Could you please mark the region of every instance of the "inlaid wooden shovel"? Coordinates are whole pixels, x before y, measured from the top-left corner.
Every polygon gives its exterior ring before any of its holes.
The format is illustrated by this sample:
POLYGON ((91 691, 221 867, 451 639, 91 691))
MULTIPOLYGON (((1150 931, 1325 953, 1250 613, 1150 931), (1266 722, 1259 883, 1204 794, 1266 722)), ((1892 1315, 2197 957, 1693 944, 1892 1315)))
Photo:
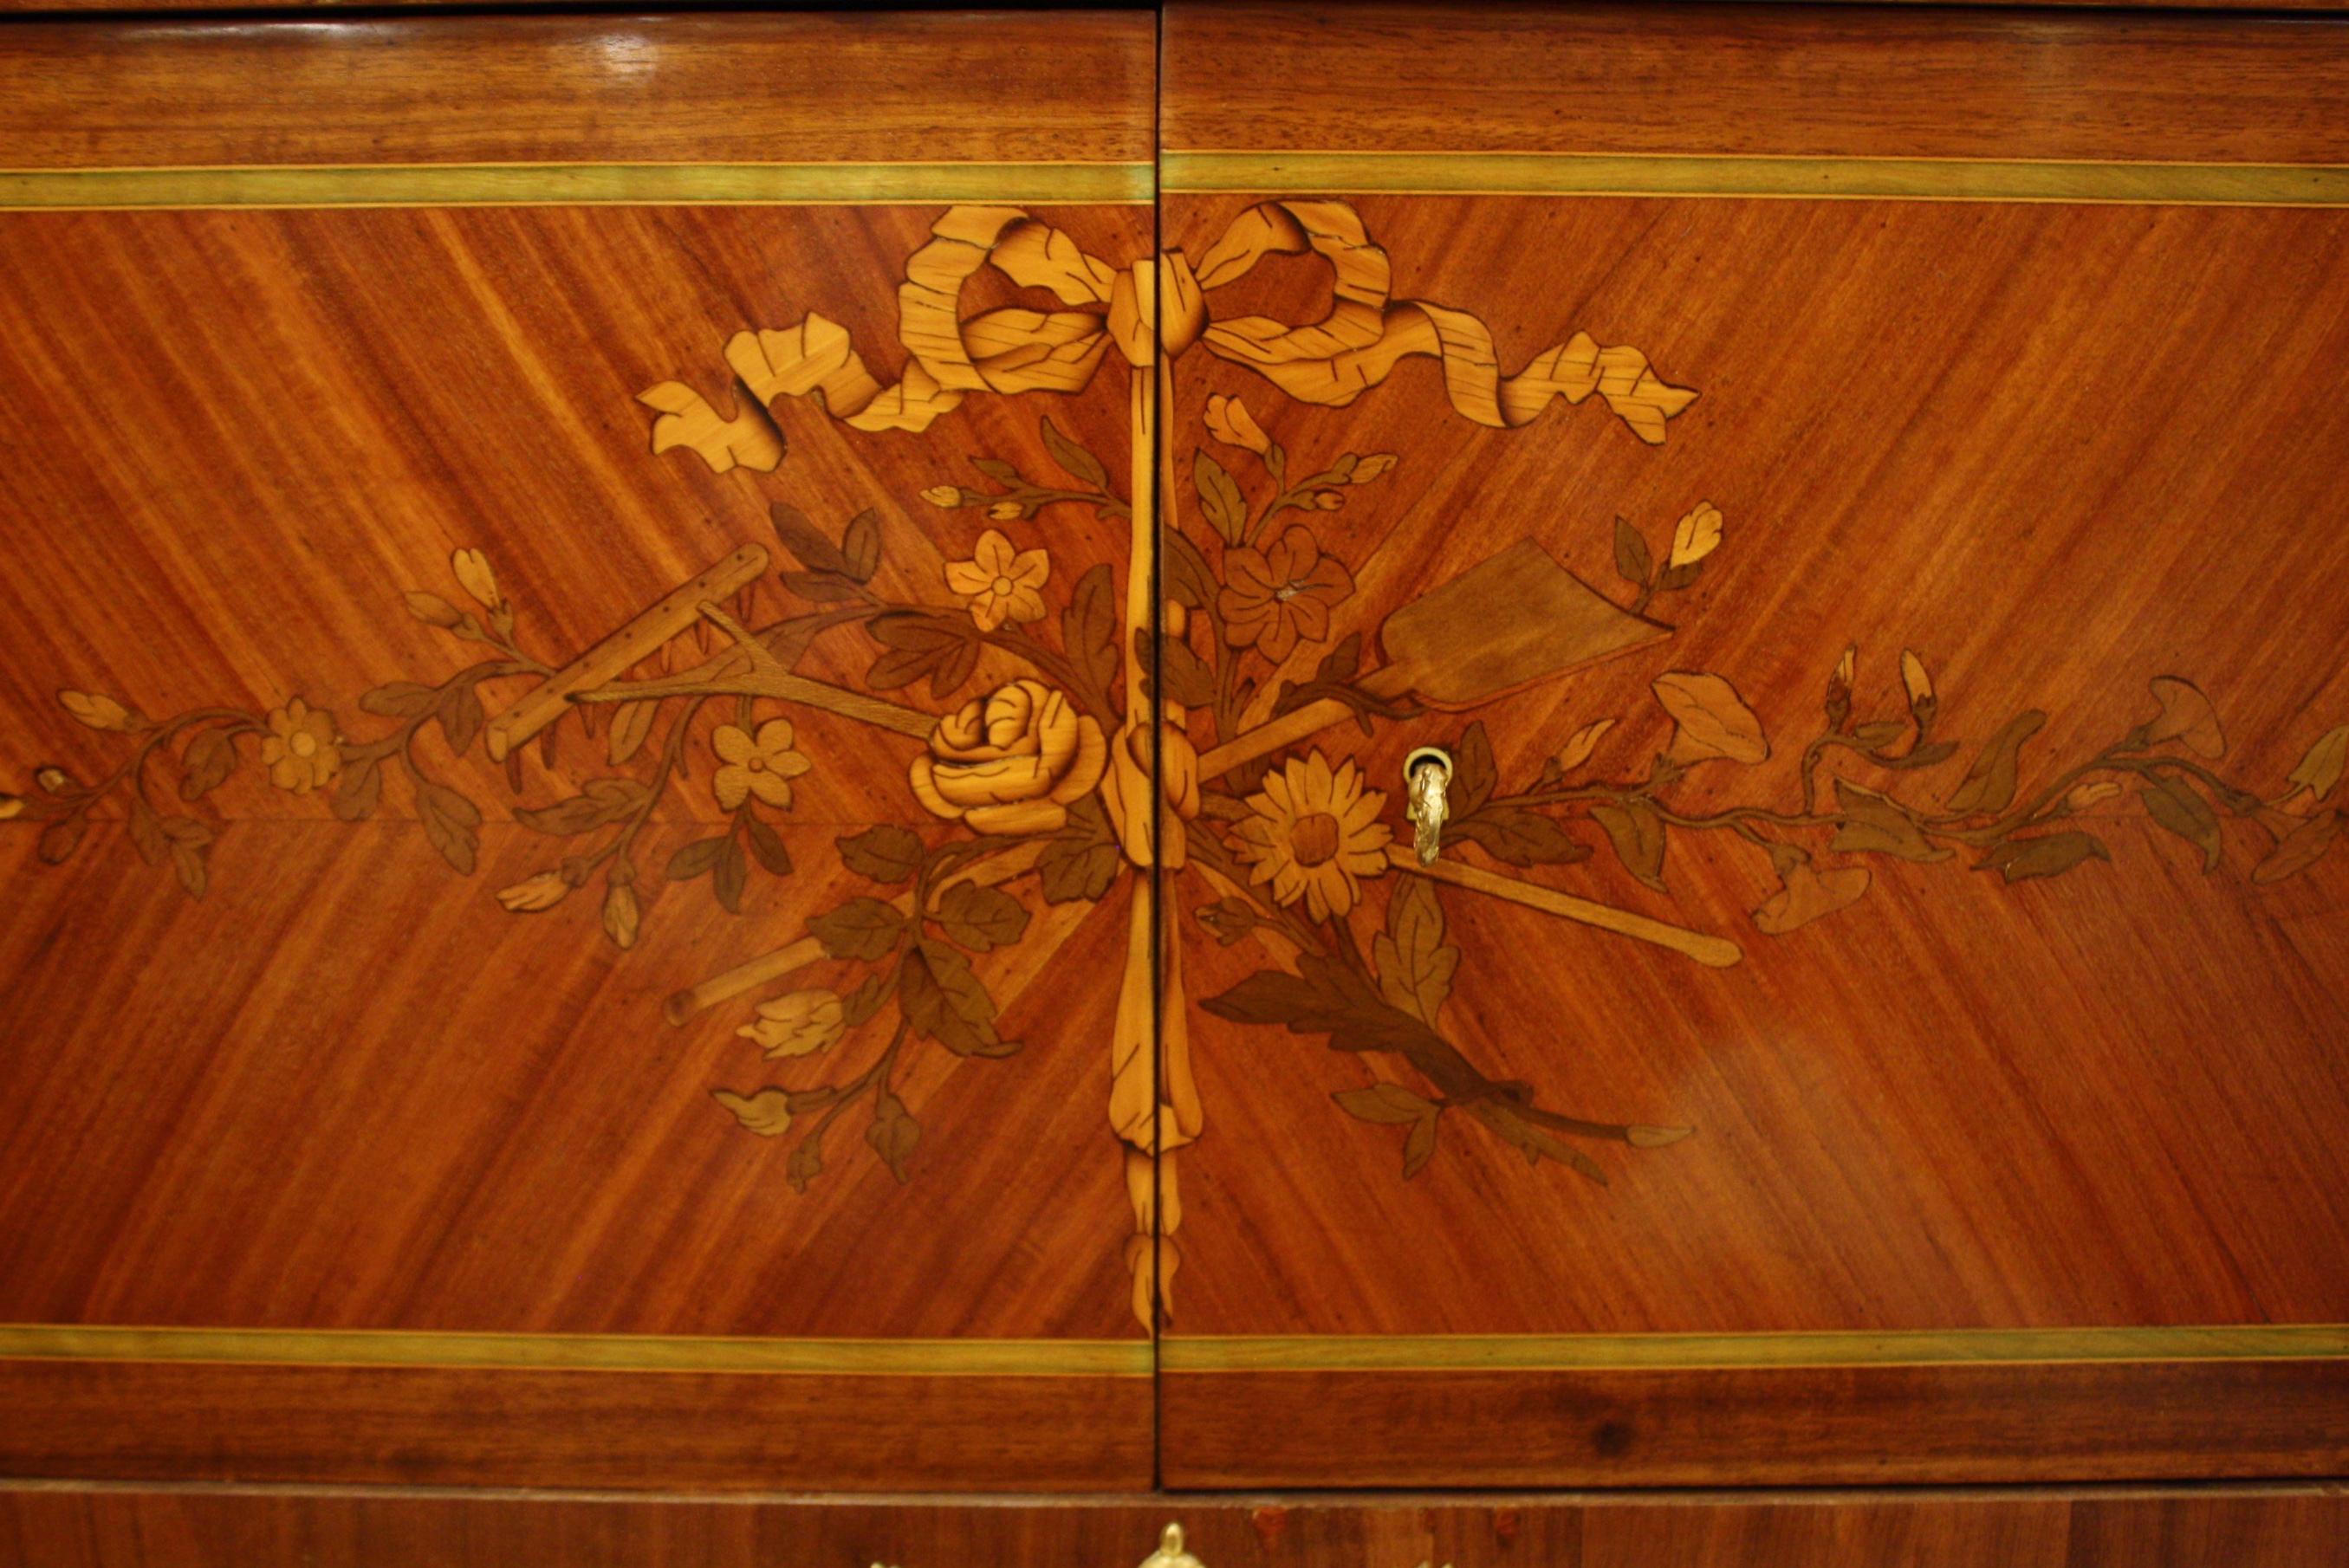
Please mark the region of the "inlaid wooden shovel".
MULTIPOLYGON (((1412 696, 1438 709, 1464 709, 1666 637, 1669 628, 1624 609, 1593 591, 1531 540, 1522 540, 1392 612, 1377 633, 1386 663, 1361 678, 1362 690, 1384 699, 1412 696)), ((1327 697, 1301 707, 1217 746, 1199 758, 1201 776, 1209 778, 1289 746, 1353 716, 1351 707, 1327 697)))

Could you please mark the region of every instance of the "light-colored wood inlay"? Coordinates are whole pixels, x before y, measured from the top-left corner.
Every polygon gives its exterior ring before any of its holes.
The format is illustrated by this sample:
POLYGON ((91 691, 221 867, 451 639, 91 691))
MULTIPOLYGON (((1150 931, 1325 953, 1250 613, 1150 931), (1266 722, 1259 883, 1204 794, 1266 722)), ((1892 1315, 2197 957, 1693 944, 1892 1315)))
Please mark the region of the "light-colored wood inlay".
POLYGON ((2349 203, 2349 166, 2215 163, 1516 153, 1176 150, 1161 155, 1161 189, 1179 194, 1443 194, 1940 201, 2187 205, 2332 206, 2349 203))
POLYGON ((843 1376, 1147 1377, 1153 1370, 1151 1346, 1144 1340, 774 1338, 663 1336, 150 1327, 106 1326, 0 1325, 0 1358, 427 1367, 492 1367, 530 1370, 792 1374, 843 1376))
POLYGON ((630 163, 234 167, 0 170, 0 210, 105 210, 542 205, 805 205, 963 202, 1061 204, 1147 203, 1154 197, 1154 169, 1143 162, 855 163, 630 163))
POLYGON ((1200 1336, 1163 1339, 1159 1363, 1168 1372, 1238 1372, 1514 1370, 1666 1368, 2335 1358, 2349 1355, 2349 1325, 2259 1325, 1717 1334, 1200 1336))

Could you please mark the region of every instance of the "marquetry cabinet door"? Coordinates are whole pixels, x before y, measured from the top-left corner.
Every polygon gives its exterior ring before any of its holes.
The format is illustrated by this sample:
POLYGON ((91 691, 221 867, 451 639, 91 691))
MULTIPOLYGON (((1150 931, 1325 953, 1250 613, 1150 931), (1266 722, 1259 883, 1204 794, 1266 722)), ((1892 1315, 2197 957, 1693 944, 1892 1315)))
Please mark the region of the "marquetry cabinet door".
POLYGON ((1161 1199, 1163 1476, 1174 1486, 1905 1482, 2340 1473, 2349 1446, 2349 857, 2339 844, 2349 726, 2349 563, 2337 459, 2349 447, 2349 33, 2341 23, 1795 8, 1348 9, 1174 2, 1165 12, 1161 163, 1169 478, 1162 518, 1168 830, 1162 866, 1171 983, 1161 1199))
POLYGON ((1153 1213, 1148 847, 1153 758, 1132 648, 1148 639, 1153 23, 1146 15, 1063 13, 13 25, 0 45, 0 422, 8 428, 0 656, 0 1470, 14 1475, 805 1490, 1147 1487, 1152 1472, 1153 1213))

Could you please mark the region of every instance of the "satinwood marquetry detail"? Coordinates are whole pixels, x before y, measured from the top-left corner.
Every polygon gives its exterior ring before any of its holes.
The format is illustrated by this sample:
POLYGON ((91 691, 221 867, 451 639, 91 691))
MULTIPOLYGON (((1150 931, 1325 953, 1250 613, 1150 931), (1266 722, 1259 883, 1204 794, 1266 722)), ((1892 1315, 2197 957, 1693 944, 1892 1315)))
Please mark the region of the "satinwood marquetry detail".
POLYGON ((456 594, 409 591, 412 617, 486 655, 448 676, 388 681, 347 700, 302 692, 264 712, 209 706, 152 721, 112 696, 61 692, 75 720, 123 737, 125 760, 93 781, 49 765, 0 809, 39 833, 42 861, 70 860, 100 804, 119 801, 138 851, 202 897, 212 831, 202 804, 247 761, 280 790, 327 792, 346 822, 374 813, 388 773, 402 776, 429 842, 456 872, 474 871, 483 809, 419 758, 428 725, 460 758, 478 744, 522 794, 521 748, 535 741, 549 766, 565 718, 591 757, 563 799, 508 810, 550 841, 551 863, 495 894, 515 914, 548 914, 593 884, 603 935, 624 950, 640 936, 640 834, 699 750, 726 826, 669 852, 661 872, 738 911, 752 870, 788 879, 792 780, 825 764, 802 749, 788 709, 815 709, 912 740, 901 796, 909 816, 838 838, 841 867, 868 890, 804 917, 804 935, 681 993, 673 1020, 828 959, 833 980, 768 995, 739 1032, 772 1061, 822 1058, 871 1027, 861 1069, 714 1093, 752 1134, 797 1138, 788 1175, 802 1189, 823 1172, 828 1130, 861 1107, 864 1142, 902 1181, 923 1132, 898 1078, 909 1047, 984 1059, 1018 1051, 971 958, 1020 942, 1039 910, 1129 891, 1110 1113, 1127 1166, 1134 1315, 1164 1312, 1179 1213, 1174 1153, 1205 1130, 1189 1057, 1179 939, 1153 957, 1154 885, 1226 946, 1248 942, 1271 963, 1198 1005, 1219 1018, 1310 1036, 1392 1070, 1333 1098, 1354 1119, 1402 1130, 1402 1175, 1429 1163, 1448 1115, 1602 1183, 1605 1169, 1569 1139, 1658 1149, 1693 1130, 1569 1115, 1479 1069, 1444 1029, 1444 1005, 1493 955, 1463 955, 1441 890, 1469 891, 1666 948, 1714 969, 1739 962, 1736 942, 1563 892, 1516 873, 1587 861, 1602 843, 1635 880, 1661 893, 1673 843, 1716 833, 1765 860, 1778 887, 1751 913, 1756 932, 1779 937, 1860 903, 1885 859, 1994 872, 2006 884, 2061 875, 2110 857, 2098 818, 2134 807, 2220 866, 2224 818, 2252 823, 2267 842, 2250 872, 2261 884, 2305 872, 2333 844, 2349 725, 2317 737, 2289 777, 2261 785, 2220 772, 2222 723, 2190 679, 2155 678, 2156 713, 2093 753, 2033 772, 2028 748, 2048 715, 2029 708, 1970 746, 1950 736, 1925 657, 1903 649, 1896 697, 1870 694, 1856 647, 1834 663, 1790 799, 1682 800, 1695 777, 1769 759, 1772 727, 1722 672, 1664 668, 1651 682, 1671 737, 1651 757, 1608 756, 1619 715, 1587 719, 1562 735, 1536 775, 1503 784, 1482 718, 1456 729, 1442 841, 1511 869, 1414 857, 1400 842, 1401 802, 1319 736, 1461 712, 1671 637, 1652 614, 1696 584, 1727 535, 1723 508, 1699 500, 1661 535, 1617 519, 1614 597, 1573 576, 1529 537, 1341 637, 1331 614, 1358 587, 1339 512, 1371 506, 1397 455, 1329 449, 1322 415, 1259 418, 1240 397, 1211 396, 1185 463, 1166 417, 1174 361, 1195 345, 1313 410, 1345 407, 1414 356, 1438 360, 1450 410, 1496 429, 1596 396, 1632 437, 1654 446, 1696 394, 1661 380, 1642 353, 1577 335, 1505 377, 1492 333, 1466 311, 1392 296, 1389 259, 1343 201, 1277 201, 1245 208, 1208 248, 1112 265, 1018 208, 953 207, 907 263, 897 335, 907 361, 884 387, 839 325, 821 315, 727 342, 740 406, 726 414, 681 381, 647 388, 655 453, 685 448, 714 472, 777 470, 789 452, 775 405, 807 397, 853 431, 922 433, 972 395, 1081 392, 1114 352, 1129 367, 1133 464, 1123 487, 1103 458, 1042 416, 1037 427, 1055 473, 976 457, 982 489, 941 479, 919 499, 989 523, 923 601, 874 589, 888 541, 874 510, 829 529, 777 501, 768 520, 790 562, 773 578, 766 546, 745 542, 561 667, 520 642, 523 619, 479 549, 451 557, 456 594), (1310 253, 1332 268, 1334 304, 1319 323, 1213 315, 1207 301, 1270 257, 1310 253), (859 692, 796 672, 817 638, 857 632, 874 649, 859 692), (1055 574, 1055 531, 1122 526, 1127 565, 1055 574), (969 282, 988 267, 1069 307, 964 309, 969 282), (692 635, 700 662, 647 679, 624 676, 692 635), (1393 875, 1381 930, 1357 931, 1365 882, 1393 875), (970 693, 988 653, 1024 672, 970 693), (532 682, 490 717, 483 687, 532 682), (1965 753, 1961 779, 1922 781, 1965 753))

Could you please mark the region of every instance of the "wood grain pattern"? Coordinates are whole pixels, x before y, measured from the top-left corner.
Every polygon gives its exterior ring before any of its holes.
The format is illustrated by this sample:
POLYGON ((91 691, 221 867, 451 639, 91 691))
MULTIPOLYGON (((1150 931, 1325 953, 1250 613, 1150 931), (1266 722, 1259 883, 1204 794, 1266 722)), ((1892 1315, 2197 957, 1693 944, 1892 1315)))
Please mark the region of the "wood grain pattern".
MULTIPOLYGON (((1495 869, 1735 940, 1744 961, 1719 972, 1446 888, 1457 1041, 1482 1070, 1582 1115, 1698 1130, 1670 1149, 1596 1154, 1609 1187, 1532 1172, 1471 1126, 1404 1182, 1410 1125, 1369 1126, 1328 1104, 1371 1078, 1315 1040, 1270 1036, 1303 1078, 1268 1073, 1247 1028, 1195 1019, 1195 1069, 1214 1129, 1185 1161, 1193 1201, 1231 1218, 1195 1237, 1175 1304, 1178 1334, 1643 1332, 2342 1321, 2349 1222, 2337 1203, 2344 954, 2334 939, 2337 862, 2265 886, 2248 875, 2271 841, 2253 827, 2234 839, 2221 869, 2114 798, 2093 803, 2111 858, 2056 880, 2011 885, 1953 862, 1825 857, 1870 872, 1861 900, 1778 936, 1752 916, 1782 891, 1767 856, 1741 840, 1672 841, 1655 892, 1591 822, 1588 863, 1495 869), (1477 1287, 1437 1291, 1410 1257, 1450 1259, 1477 1287)), ((1521 791, 1578 731, 1614 719, 1580 769, 1619 779, 1674 743, 1675 717, 1648 687, 1667 671, 1728 672, 1768 759, 1710 761, 1696 815, 1784 795, 1759 779, 1795 780, 1845 646, 1857 642, 1863 718, 1905 708, 1901 649, 1921 649, 1950 736, 1971 743, 1935 774, 1865 773, 1858 782, 1941 801, 1960 791, 1974 753, 2020 712, 2043 711, 2032 782, 2164 711, 2148 677, 2193 674, 2227 715, 2227 770, 2272 798, 2349 707, 2333 646, 2349 560, 2322 527, 2331 480, 2313 453, 2349 440, 2323 390, 2342 363, 2339 220, 2317 213, 1361 198, 1356 203, 1412 294, 1455 304, 1526 300, 1503 367, 1583 320, 1607 323, 1702 395, 1653 449, 1578 408, 1516 433, 1425 425, 1402 381, 1338 416, 1265 402, 1221 366, 1187 364, 1175 417, 1196 429, 1209 397, 1244 397, 1299 468, 1391 449, 1399 466, 1311 529, 1355 585, 1277 678, 1308 680, 1330 643, 1526 535, 1590 583, 1618 583, 1618 514, 1666 562, 1676 520, 1709 498, 1728 519, 1694 585, 1654 602, 1671 641, 1478 710, 1503 791, 1521 791), (2139 348, 2165 339, 2230 344, 2190 397, 2148 377, 2139 348)), ((1266 965, 1252 940, 1207 941, 1219 895, 1201 885, 1173 893, 1192 996, 1214 997, 1266 965)), ((1319 742, 1395 794, 1413 746, 1460 747, 1469 716, 1427 714, 1319 742)), ((1301 268, 1229 307, 1309 320, 1318 280, 1301 268)), ((1170 202, 1169 241, 1204 246, 1240 202, 1170 202)), ((1358 921, 1381 932, 1396 878, 1370 876, 1358 921)), ((1462 840, 1462 863, 1494 867, 1487 845, 1462 840)))
MULTIPOLYGON (((968 408, 947 445, 779 409, 771 474, 657 453, 637 394, 799 299, 871 341, 892 340, 895 279, 936 209, 521 209, 1 216, 0 404, 46 455, 11 491, 5 749, 13 821, 0 852, 22 892, 4 929, 10 1155, 0 1173, 0 1319, 40 1324, 1147 1343, 1133 1315, 1129 1195, 1102 1108, 1125 898, 970 927, 988 1031, 969 1054, 854 1039, 806 999, 857 982, 832 942, 792 998, 750 995, 679 1032, 659 1020, 663 996, 799 937, 871 883, 837 844, 884 826, 926 857, 956 830, 919 804, 907 776, 943 713, 1010 678, 1011 653, 984 646, 944 572, 1006 524, 923 500, 975 451, 1043 474, 1079 444, 1123 464, 1126 389, 1051 397, 1052 438, 1033 408, 968 408), (862 686, 885 647, 847 621, 776 631, 776 614, 834 587, 971 630, 960 668, 888 705, 925 716, 918 737, 850 703, 739 704, 655 726, 627 702, 575 706, 500 767, 481 752, 484 719, 733 552, 765 571, 681 599, 658 638, 582 677, 721 676, 740 625, 792 651, 796 696, 862 686), (874 1107, 834 1134, 820 1179, 774 1111, 787 1093, 874 1107), (673 789, 589 790, 651 762, 673 789)), ((0 1465, 14 1472, 777 1487, 1137 1485, 1151 1473, 1146 1377, 839 1377, 24 1360, 1 1366, 0 1465)), ((1129 540, 1069 527, 1046 536, 1054 610, 1093 571, 1112 580, 1129 540)), ((1052 222, 1108 254, 1147 246, 1147 211, 1073 208, 1052 222)))
POLYGON ((1275 0, 1169 0, 1161 139, 1168 150, 1430 150, 2057 159, 2338 163, 2349 161, 2349 26, 2329 19, 2271 20, 2220 15, 2029 15, 1994 10, 1729 5, 1643 6, 1361 5, 1330 12, 1275 0))
MULTIPOLYGON (((1204 790, 1202 809, 1257 872, 1174 883, 1205 1132, 1184 1158, 1189 1226, 1164 1374, 1166 1475, 1184 1485, 1669 1484, 2331 1472, 2342 1463, 2343 1363, 1709 1371, 1191 1374, 1174 1357, 1188 1334, 1453 1334, 2340 1322, 2349 1233, 2335 1199, 2349 953, 2330 920, 2340 868, 2285 846, 2338 836, 2325 806, 2349 686, 2335 659, 2349 562, 2329 529, 2323 391, 2345 362, 2338 217, 2317 212, 1392 197, 1350 202, 1393 266, 1392 292, 1490 321, 1501 375, 1584 324, 1637 344, 1659 377, 1701 395, 1650 442, 1577 408, 1513 431, 1431 422, 1445 389, 1400 374, 1332 411, 1280 400, 1213 359, 1185 361, 1170 416, 1244 481, 1395 454, 1377 486, 1347 485, 1259 571, 1206 479, 1179 521, 1224 627, 1242 627, 1256 574, 1313 603, 1257 689, 1348 697, 1365 716, 1267 775, 1204 790), (1460 714, 1393 707, 1377 683, 1383 620, 1519 539, 1673 631, 1668 642, 1460 714), (1712 973, 1452 885, 1430 903, 1380 861, 1333 878, 1371 789, 1381 830, 1398 834, 1404 758, 1426 744, 1477 761, 1446 855, 1733 939, 1743 960, 1712 973), (2104 758, 2164 744, 2234 812, 2292 805, 2263 828, 2223 829, 2211 807, 2087 787, 2104 758), (1845 786, 1804 785, 1844 728, 1900 715, 1901 748, 1845 786), (2228 343, 2190 399, 2147 371, 2146 344, 2228 343), (1890 798, 1996 830, 1948 857, 1890 798), (1992 842, 2056 806, 2088 813, 2035 846, 1992 842), (1518 818, 1583 802, 1588 841, 1518 818), (1641 791, 1686 777, 1686 800, 1649 812, 1641 791), (1360 956, 1316 970, 1301 958, 1331 943, 1360 956)), ((1207 334, 1230 318, 1310 323, 1330 309, 1330 274, 1309 262, 1210 294, 1207 334)), ((1208 255, 1247 199, 1169 198, 1167 242, 1208 255)), ((1268 709, 1262 698, 1194 717, 1202 752, 1268 709)), ((1193 643, 1215 687, 1254 627, 1193 643)), ((1498 590, 1456 634, 1463 646, 1511 612, 1498 590)))
POLYGON ((802 1499, 704 1500, 300 1494, 188 1489, 67 1490, 0 1486, 0 1555, 49 1568, 101 1568, 133 1555, 156 1568, 273 1568, 297 1561, 316 1568, 416 1563, 463 1568, 517 1563, 627 1563, 632 1568, 768 1568, 778 1563, 893 1563, 910 1568, 1097 1568, 1138 1564, 1167 1521, 1180 1520, 1189 1551, 1209 1568, 1496 1568, 1531 1562, 1556 1568, 2143 1568, 2147 1563, 2224 1563, 2234 1568, 2330 1568, 2349 1543, 2349 1497, 2336 1485, 1952 1493, 1932 1491, 1657 1496, 1500 1495, 1477 1499, 1065 1498, 1034 1495, 975 1506, 922 1501, 864 1503, 802 1499))
POLYGON ((255 1478, 341 1483, 730 1491, 799 1488, 835 1491, 1066 1489, 1129 1491, 1150 1482, 1152 1383, 1145 1377, 854 1377, 199 1366, 25 1361, 0 1363, 0 1462, 12 1476, 236 1480, 255 1478))
POLYGON ((1954 1366, 1481 1373, 1161 1373, 1162 1476, 1170 1487, 1444 1487, 1469 1476, 1493 1486, 1704 1486, 1730 1477, 1754 1485, 1855 1485, 2338 1475, 2349 1454, 2349 1362, 2158 1363, 1978 1367, 1954 1366))
POLYGON ((1143 161, 1151 159, 1154 21, 1145 13, 977 11, 926 15, 834 13, 645 17, 467 16, 306 17, 297 26, 224 26, 196 20, 12 23, 1 56, 11 88, 0 108, 0 168, 136 168, 159 166, 546 162, 1143 161))

